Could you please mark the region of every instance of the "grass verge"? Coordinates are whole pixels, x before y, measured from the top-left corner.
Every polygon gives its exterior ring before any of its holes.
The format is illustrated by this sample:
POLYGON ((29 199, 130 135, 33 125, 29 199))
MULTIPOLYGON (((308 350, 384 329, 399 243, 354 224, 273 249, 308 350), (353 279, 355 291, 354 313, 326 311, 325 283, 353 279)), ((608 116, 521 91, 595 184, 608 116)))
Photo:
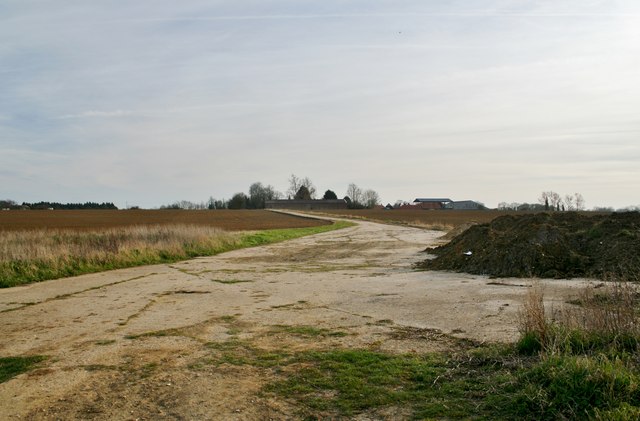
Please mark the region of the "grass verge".
POLYGON ((229 233, 211 227, 182 226, 130 227, 97 231, 41 231, 6 233, 0 241, 0 289, 40 281, 122 268, 161 263, 170 263, 201 256, 209 256, 237 249, 274 243, 348 227, 354 225, 346 222, 337 222, 333 224, 306 228, 276 229, 245 233, 229 233))
POLYGON ((28 356, 24 357, 0 357, 0 383, 5 382, 18 375, 37 367, 38 364, 47 358, 43 356, 28 356))
POLYGON ((345 221, 336 221, 332 224, 313 227, 286 229, 280 229, 266 230, 249 233, 242 236, 240 240, 240 244, 238 248, 245 248, 281 242, 307 236, 336 230, 351 227, 357 224, 345 221))

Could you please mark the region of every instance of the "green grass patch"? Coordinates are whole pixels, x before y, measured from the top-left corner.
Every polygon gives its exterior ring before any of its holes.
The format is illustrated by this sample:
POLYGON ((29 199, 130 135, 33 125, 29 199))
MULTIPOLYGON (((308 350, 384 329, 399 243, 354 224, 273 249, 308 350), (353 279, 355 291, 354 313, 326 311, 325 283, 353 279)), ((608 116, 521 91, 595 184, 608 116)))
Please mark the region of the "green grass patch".
POLYGON ((506 419, 509 415, 494 397, 495 390, 509 384, 513 378, 500 359, 492 359, 490 364, 480 358, 448 359, 444 354, 396 355, 366 350, 333 350, 306 352, 296 355, 294 364, 286 370, 290 373, 286 378, 268 385, 265 390, 295 401, 301 410, 301 416, 324 418, 352 416, 388 408, 402 409, 415 419, 445 418, 486 419, 506 419))
MULTIPOLYGON (((251 366, 267 370, 278 379, 265 386, 264 393, 278 396, 291 402, 297 407, 301 418, 316 419, 346 418, 387 408, 400 408, 410 416, 419 419, 442 418, 489 419, 509 419, 513 414, 509 405, 516 400, 516 390, 508 387, 517 380, 509 367, 507 353, 486 347, 459 358, 437 353, 397 355, 360 349, 340 349, 292 352, 285 347, 275 350, 260 349, 247 340, 232 339, 224 342, 213 342, 206 345, 211 354, 192 366, 196 370, 210 365, 251 366)), ((277 330, 314 337, 330 334, 329 332, 307 327, 278 327, 277 330)))
POLYGON ((344 221, 337 221, 332 224, 313 227, 289 229, 281 229, 267 230, 246 234, 241 237, 239 248, 251 247, 281 242, 310 235, 312 235, 332 231, 357 225, 353 223, 344 221))
POLYGON ((570 419, 593 418, 597 415, 607 419, 636 419, 640 411, 640 374, 636 363, 627 358, 611 358, 603 355, 587 356, 557 355, 543 358, 530 367, 521 371, 518 376, 516 399, 512 402, 520 414, 529 414, 528 419, 570 419), (629 418, 616 418, 626 413, 636 415, 629 418))
POLYGON ((44 361, 48 357, 42 356, 28 356, 24 357, 0 357, 0 383, 3 383, 20 374, 36 368, 40 362, 44 361))

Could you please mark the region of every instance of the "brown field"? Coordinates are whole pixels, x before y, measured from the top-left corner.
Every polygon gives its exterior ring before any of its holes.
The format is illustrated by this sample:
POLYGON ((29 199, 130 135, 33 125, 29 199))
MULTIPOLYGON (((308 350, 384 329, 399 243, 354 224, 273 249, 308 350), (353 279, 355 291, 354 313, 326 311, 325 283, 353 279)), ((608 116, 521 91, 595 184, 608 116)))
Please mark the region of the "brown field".
POLYGON ((90 230, 131 226, 162 225, 190 225, 214 227, 230 231, 241 231, 286 228, 298 228, 325 225, 330 222, 299 217, 261 210, 143 210, 65 210, 45 211, 33 210, 31 211, 8 211, 0 212, 0 231, 19 231, 23 230, 52 229, 90 230))
POLYGON ((452 210, 395 210, 373 209, 363 209, 361 210, 323 210, 323 213, 338 216, 343 216, 353 218, 363 218, 388 223, 399 223, 413 226, 447 231, 452 229, 474 224, 489 222, 497 217, 509 214, 523 214, 523 212, 514 212, 490 210, 460 210, 456 211, 452 210))

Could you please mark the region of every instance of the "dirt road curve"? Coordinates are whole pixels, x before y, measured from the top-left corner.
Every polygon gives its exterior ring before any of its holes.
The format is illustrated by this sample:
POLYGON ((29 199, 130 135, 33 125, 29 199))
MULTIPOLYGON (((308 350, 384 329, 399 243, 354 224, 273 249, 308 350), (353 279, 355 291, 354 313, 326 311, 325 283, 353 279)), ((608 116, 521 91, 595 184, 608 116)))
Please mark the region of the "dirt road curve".
MULTIPOLYGON (((315 348, 354 347, 400 352, 444 350, 452 343, 449 335, 487 341, 510 341, 517 335, 516 312, 527 282, 519 279, 490 280, 485 277, 437 272, 414 272, 410 265, 425 256, 420 251, 438 241, 439 232, 364 222, 359 226, 275 245, 250 249, 168 265, 156 265, 52 281, 0 291, 0 356, 35 354, 50 356, 42 367, 0 384, 0 419, 294 419, 295 409, 286 400, 259 391, 278 374, 270 369, 222 361, 220 351, 226 344, 243 343, 258 349, 296 351, 315 348), (310 326, 339 334, 309 336, 283 326, 310 326)), ((566 295, 575 282, 550 281, 546 292, 549 297, 566 295)))

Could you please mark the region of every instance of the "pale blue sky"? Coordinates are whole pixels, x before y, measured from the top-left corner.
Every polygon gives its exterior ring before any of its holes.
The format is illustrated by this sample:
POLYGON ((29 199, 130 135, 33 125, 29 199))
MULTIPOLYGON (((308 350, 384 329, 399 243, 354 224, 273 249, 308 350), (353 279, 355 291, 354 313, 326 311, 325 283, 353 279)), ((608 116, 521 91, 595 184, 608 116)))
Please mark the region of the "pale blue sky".
POLYGON ((4 0, 0 5, 0 197, 20 201, 103 201, 152 207, 178 200, 205 201, 208 197, 227 198, 258 180, 285 192, 290 173, 311 178, 320 192, 329 188, 344 196, 349 182, 377 190, 385 203, 429 196, 479 200, 493 207, 499 202, 535 202, 543 190, 583 194, 589 207, 640 205, 640 2, 634 1, 519 1, 509 0, 453 1, 346 0, 300 1, 121 0, 71 1, 4 0))

